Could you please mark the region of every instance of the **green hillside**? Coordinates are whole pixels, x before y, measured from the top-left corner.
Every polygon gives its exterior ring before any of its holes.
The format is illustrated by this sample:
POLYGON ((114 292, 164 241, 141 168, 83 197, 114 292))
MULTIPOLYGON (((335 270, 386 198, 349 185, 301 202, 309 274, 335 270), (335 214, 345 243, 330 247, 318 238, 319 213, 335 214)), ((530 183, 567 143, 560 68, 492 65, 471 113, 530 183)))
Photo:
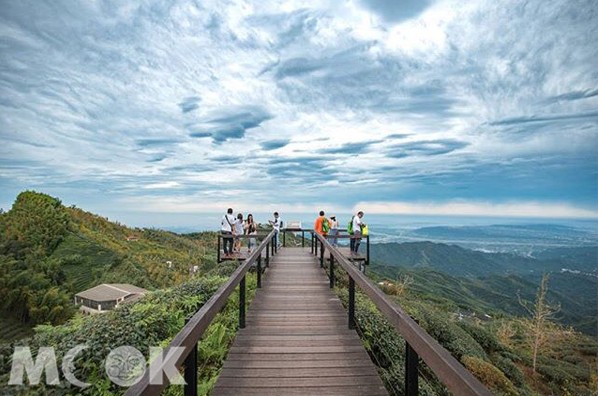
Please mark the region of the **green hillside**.
POLYGON ((535 264, 534 260, 507 254, 490 254, 469 250, 458 246, 427 242, 413 242, 411 243, 395 243, 375 244, 371 245, 371 256, 373 261, 389 265, 411 268, 428 268, 458 276, 465 276, 474 277, 494 273, 498 270, 504 273, 513 272, 519 273, 533 271, 535 264))
POLYGON ((598 274, 598 247, 587 247, 554 249, 541 253, 538 258, 524 257, 513 254, 501 253, 487 253, 466 249, 455 245, 427 242, 411 242, 407 243, 387 243, 371 245, 371 260, 382 264, 407 268, 431 268, 449 274, 457 276, 473 277, 484 276, 491 274, 528 274, 559 271, 563 268, 598 274))
MULTIPOLYGON (((55 324, 63 323, 75 313, 75 307, 72 302, 74 294, 101 283, 129 283, 152 290, 177 285, 190 277, 189 267, 197 265, 203 273, 215 266, 215 238, 209 233, 187 237, 164 231, 152 229, 133 229, 74 207, 64 207, 58 199, 39 193, 28 191, 19 194, 10 211, 0 215, 0 310, 10 323, 18 323, 24 337, 34 325, 46 323, 55 324)), ((15 328, 6 326, 0 333, 0 341, 7 341, 15 338, 15 328)))
POLYGON ((518 295, 529 299, 533 298, 538 283, 544 273, 551 273, 549 298, 562 306, 556 318, 561 324, 573 326, 578 330, 593 335, 598 335, 598 275, 595 258, 598 248, 590 247, 552 249, 544 252, 537 258, 528 258, 510 254, 499 254, 478 252, 456 246, 427 242, 395 243, 372 245, 373 270, 391 280, 408 273, 416 281, 413 286, 415 291, 423 297, 459 307, 489 314, 506 313, 519 316, 525 312, 518 301, 518 295))

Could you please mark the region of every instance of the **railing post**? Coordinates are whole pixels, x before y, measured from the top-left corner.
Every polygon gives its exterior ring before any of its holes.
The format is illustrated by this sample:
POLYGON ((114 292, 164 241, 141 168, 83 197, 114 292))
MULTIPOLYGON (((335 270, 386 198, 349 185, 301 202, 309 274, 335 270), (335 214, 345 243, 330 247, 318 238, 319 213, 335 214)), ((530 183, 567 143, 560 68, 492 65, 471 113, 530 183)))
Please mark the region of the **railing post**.
POLYGON ((312 231, 311 234, 311 253, 314 254, 314 236, 312 231))
MULTIPOLYGON (((185 382, 184 389, 184 396, 197 396, 197 379, 198 381, 197 372, 197 344, 195 344, 190 352, 187 356, 184 363, 185 368, 184 371, 184 378, 185 382)), ((186 324, 190 321, 191 317, 187 317, 184 324, 186 324)))
MULTIPOLYGON (((366 240, 366 265, 369 265, 370 263, 370 237, 368 233, 366 240)), ((364 271, 363 271, 365 274, 365 267, 364 265, 364 271)))
POLYGON ((239 328, 242 328, 241 329, 245 328, 245 308, 246 286, 246 278, 244 275, 240 282, 239 287, 239 328))
POLYGON ((321 243, 320 250, 320 267, 323 268, 324 266, 324 247, 323 242, 319 242, 321 243))
POLYGON ((301 231, 302 235, 302 248, 306 247, 305 246, 305 234, 303 230, 301 231))
POLYGON ((265 250, 266 250, 266 260, 265 258, 266 265, 265 265, 267 269, 269 267, 270 257, 270 253, 269 255, 270 249, 270 245, 269 247, 270 242, 268 242, 268 243, 265 250))
POLYGON ((314 244, 315 248, 315 254, 317 257, 318 253, 318 245, 319 241, 316 238, 314 233, 312 233, 312 241, 313 239, 315 246, 314 244))
POLYGON ((355 282, 353 278, 349 276, 349 290, 348 313, 348 325, 349 329, 355 329, 356 325, 355 320, 355 282))
POLYGON ((334 288, 334 280, 335 282, 334 275, 334 257, 332 253, 330 253, 330 264, 329 268, 330 276, 330 288, 334 288))
POLYGON ((285 247, 286 247, 286 231, 283 231, 283 241, 282 246, 285 247))
POLYGON ((217 238, 218 240, 217 260, 217 263, 220 263, 221 261, 221 251, 220 253, 221 247, 221 234, 219 233, 217 238))
POLYGON ((262 279, 261 280, 262 276, 261 259, 261 251, 260 254, 257 259, 257 263, 256 267, 257 273, 257 288, 261 288, 262 287, 261 283, 262 279))
POLYGON ((405 396, 418 396, 418 362, 419 358, 415 350, 406 341, 406 349, 405 372, 405 396))

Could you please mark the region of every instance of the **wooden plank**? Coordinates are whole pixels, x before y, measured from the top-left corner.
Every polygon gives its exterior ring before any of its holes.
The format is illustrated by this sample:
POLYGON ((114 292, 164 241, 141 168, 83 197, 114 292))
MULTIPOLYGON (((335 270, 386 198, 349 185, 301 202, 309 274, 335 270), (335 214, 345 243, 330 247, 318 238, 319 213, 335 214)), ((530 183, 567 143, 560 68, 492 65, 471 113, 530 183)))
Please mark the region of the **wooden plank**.
POLYGON ((220 376, 223 378, 227 377, 238 378, 268 378, 272 377, 277 378, 316 378, 325 377, 370 376, 377 376, 377 373, 371 365, 359 367, 335 367, 299 368, 295 367, 289 368, 233 368, 229 366, 220 376))
POLYGON ((376 375, 365 376, 355 375, 347 377, 343 376, 327 377, 293 378, 284 378, 271 377, 251 378, 240 377, 235 378, 223 376, 222 373, 217 382, 220 387, 236 387, 240 388, 249 387, 260 387, 269 388, 292 387, 297 388, 314 386, 318 387, 333 386, 352 386, 356 385, 365 386, 381 386, 381 379, 376 375))
POLYGON ((363 345, 336 345, 338 346, 331 345, 311 347, 307 346, 246 346, 239 346, 233 345, 230 351, 233 353, 256 354, 293 354, 316 353, 332 353, 355 352, 363 350, 363 345))
POLYGON ((359 339, 347 339, 331 340, 327 339, 319 340, 306 340, 298 338, 294 340, 252 340, 254 339, 236 340, 235 345, 242 347, 246 347, 250 346, 254 347, 259 346, 280 347, 284 346, 291 347, 313 347, 336 346, 355 346, 364 347, 359 339))
POLYGON ((262 318, 295 318, 304 318, 308 319, 317 318, 345 318, 347 315, 344 313, 332 312, 334 313, 326 312, 304 312, 306 313, 298 312, 281 312, 275 311, 263 310, 259 312, 252 312, 248 313, 247 317, 262 318))
POLYGON ((295 388, 284 387, 276 388, 257 387, 251 388, 237 388, 233 387, 227 388, 222 388, 217 385, 211 395, 224 395, 228 396, 251 395, 276 396, 285 395, 297 395, 306 396, 310 395, 325 396, 339 395, 348 396, 369 396, 388 395, 388 392, 381 386, 376 387, 372 386, 346 386, 324 387, 317 387, 311 386, 307 387, 295 388))
MULTIPOLYGON (((305 326, 305 322, 297 320, 265 319, 246 319, 246 326, 259 326, 263 327, 266 326, 289 327, 301 327, 305 326)), ((311 320, 310 323, 314 326, 332 326, 337 327, 347 323, 347 319, 339 319, 327 320, 322 319, 318 320, 311 320)))
POLYGON ((301 327, 293 326, 270 326, 266 325, 262 326, 252 326, 252 331, 248 334, 280 334, 281 332, 285 332, 288 334, 300 335, 301 334, 305 335, 316 334, 335 334, 338 327, 334 325, 324 326, 310 326, 306 324, 301 327))
POLYGON ((254 334, 250 335, 244 334, 238 334, 236 338, 236 342, 241 342, 249 340, 260 341, 267 341, 271 340, 275 342, 278 341, 289 341, 302 340, 307 342, 311 341, 328 340, 336 341, 337 340, 354 340, 352 339, 360 340, 353 332, 347 331, 340 334, 316 335, 305 335, 301 336, 285 334, 271 335, 266 335, 254 334))
POLYGON ((346 367, 361 368, 368 365, 371 365, 371 361, 365 357, 361 359, 341 360, 227 360, 224 365, 224 368, 245 368, 249 369, 266 368, 271 368, 275 369, 282 368, 318 368, 341 367, 346 367))
POLYGON ((354 360, 369 359, 368 355, 364 350, 360 352, 330 353, 328 354, 317 353, 301 354, 282 354, 278 355, 274 354, 255 354, 229 353, 227 356, 227 361, 232 360, 255 361, 307 361, 330 360, 354 360))

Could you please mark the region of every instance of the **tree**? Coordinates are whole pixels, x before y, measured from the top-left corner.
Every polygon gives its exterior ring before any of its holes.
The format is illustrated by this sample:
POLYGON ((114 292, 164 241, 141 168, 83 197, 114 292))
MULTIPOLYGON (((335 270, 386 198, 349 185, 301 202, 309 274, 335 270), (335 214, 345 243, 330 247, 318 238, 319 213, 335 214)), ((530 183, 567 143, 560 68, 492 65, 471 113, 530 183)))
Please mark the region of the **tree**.
POLYGON ((549 278, 548 274, 544 274, 537 292, 535 303, 523 300, 518 294, 519 303, 524 307, 531 317, 523 321, 524 326, 526 330, 532 356, 532 369, 535 374, 536 371, 538 354, 546 344, 550 337, 550 320, 556 312, 560 311, 560 305, 552 305, 547 302, 546 297, 548 289, 548 282, 549 278))
POLYGON ((396 283, 395 288, 396 286, 396 295, 399 296, 403 296, 406 292, 409 286, 410 286, 414 283, 414 279, 412 276, 408 275, 402 275, 397 277, 396 283))
POLYGON ((513 322, 508 320, 503 320, 500 325, 496 332, 497 337, 501 343, 510 347, 512 338, 518 333, 513 322))

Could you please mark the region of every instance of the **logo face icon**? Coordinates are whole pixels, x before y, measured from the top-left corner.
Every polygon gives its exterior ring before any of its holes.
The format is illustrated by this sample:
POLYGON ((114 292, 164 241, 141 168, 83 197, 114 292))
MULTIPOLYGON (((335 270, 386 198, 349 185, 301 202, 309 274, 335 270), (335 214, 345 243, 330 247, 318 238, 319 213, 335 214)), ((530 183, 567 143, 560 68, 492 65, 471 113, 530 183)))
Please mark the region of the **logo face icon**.
POLYGON ((106 373, 112 382, 123 387, 129 387, 137 383, 141 378, 145 372, 146 368, 146 361, 142 353, 134 347, 128 346, 121 346, 111 351, 107 357, 105 363, 105 367, 106 373))

